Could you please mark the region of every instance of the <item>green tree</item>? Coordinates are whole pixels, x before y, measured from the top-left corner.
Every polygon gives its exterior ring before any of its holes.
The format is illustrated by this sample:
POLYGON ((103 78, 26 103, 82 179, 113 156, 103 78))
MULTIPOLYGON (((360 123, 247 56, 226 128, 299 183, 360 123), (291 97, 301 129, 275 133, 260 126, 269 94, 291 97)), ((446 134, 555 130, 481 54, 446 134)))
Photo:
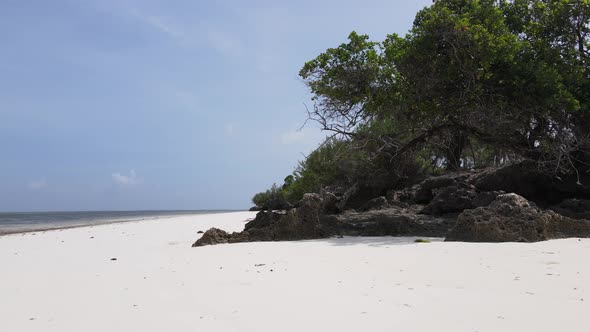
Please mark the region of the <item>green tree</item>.
POLYGON ((541 117, 535 118, 535 129, 532 136, 539 140, 545 140, 545 147, 552 151, 559 150, 563 152, 552 156, 562 165, 576 165, 590 162, 588 159, 590 128, 589 124, 590 116, 590 0, 563 0, 559 1, 541 0, 515 0, 502 2, 508 24, 512 31, 527 44, 530 65, 544 69, 545 76, 537 75, 538 81, 553 90, 545 91, 539 89, 540 93, 533 95, 530 104, 543 105, 545 109, 541 117), (544 83, 549 80, 551 84, 544 83))
POLYGON ((308 110, 309 119, 318 122, 323 129, 332 133, 325 143, 303 160, 281 188, 275 186, 255 199, 260 202, 276 197, 294 202, 307 192, 316 192, 327 186, 335 187, 366 186, 380 193, 422 173, 500 165, 525 160, 533 161, 545 169, 556 173, 579 175, 590 174, 590 24, 590 0, 438 0, 417 13, 412 29, 404 36, 393 34, 381 42, 371 41, 368 36, 351 32, 347 42, 326 51, 304 65, 299 74, 313 95, 313 107, 308 110))
POLYGON ((369 41, 368 36, 351 33, 349 42, 327 51, 305 65, 300 74, 314 95, 314 108, 309 117, 319 122, 324 129, 357 141, 370 140, 383 142, 381 151, 396 155, 427 150, 429 157, 435 164, 442 162, 449 170, 476 164, 474 152, 470 162, 465 152, 468 148, 473 152, 487 146, 486 151, 501 151, 546 163, 560 163, 563 157, 570 157, 588 128, 581 125, 589 112, 580 112, 581 105, 588 102, 587 30, 588 26, 587 9, 588 1, 539 1, 439 0, 417 14, 412 30, 404 38, 393 34, 381 43, 369 41), (387 122, 388 132, 365 128, 381 128, 380 122, 387 122), (553 22, 542 30, 536 22, 553 22))

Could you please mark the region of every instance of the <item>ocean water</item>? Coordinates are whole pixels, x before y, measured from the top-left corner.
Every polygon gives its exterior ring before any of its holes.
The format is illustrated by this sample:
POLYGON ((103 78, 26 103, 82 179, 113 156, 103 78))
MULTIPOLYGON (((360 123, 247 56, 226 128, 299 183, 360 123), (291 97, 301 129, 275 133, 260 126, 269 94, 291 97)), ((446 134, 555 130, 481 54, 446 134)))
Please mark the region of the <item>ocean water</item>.
POLYGON ((25 232, 38 231, 94 225, 123 222, 162 219, 177 216, 206 214, 230 212, 235 212, 235 210, 205 210, 189 211, 183 210, 181 211, 104 211, 48 212, 10 212, 6 213, 0 212, 0 235, 25 232))

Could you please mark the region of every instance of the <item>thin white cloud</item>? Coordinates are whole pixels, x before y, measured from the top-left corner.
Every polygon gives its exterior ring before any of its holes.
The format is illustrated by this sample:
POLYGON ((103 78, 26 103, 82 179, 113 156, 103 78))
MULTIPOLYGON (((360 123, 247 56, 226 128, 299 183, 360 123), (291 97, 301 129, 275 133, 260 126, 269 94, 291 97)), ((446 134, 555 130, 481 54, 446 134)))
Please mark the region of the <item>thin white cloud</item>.
POLYGON ((135 9, 130 10, 131 15, 137 18, 147 25, 164 33, 174 38, 178 38, 182 36, 181 30, 169 19, 163 17, 144 14, 135 9))
POLYGON ((214 23, 205 21, 196 22, 189 22, 183 21, 177 17, 159 16, 148 14, 134 8, 129 10, 129 15, 150 28, 165 34, 174 39, 180 46, 187 47, 206 47, 226 57, 239 57, 244 55, 246 49, 239 36, 242 31, 236 31, 228 30, 225 24, 214 23))
POLYGON ((41 180, 34 180, 30 181, 27 185, 30 190, 37 191, 47 187, 47 182, 43 179, 41 180))
POLYGON ((135 170, 130 170, 130 171, 129 175, 126 175, 118 173, 113 173, 112 176, 113 180, 118 184, 123 185, 132 185, 141 184, 143 181, 143 179, 137 177, 135 170))

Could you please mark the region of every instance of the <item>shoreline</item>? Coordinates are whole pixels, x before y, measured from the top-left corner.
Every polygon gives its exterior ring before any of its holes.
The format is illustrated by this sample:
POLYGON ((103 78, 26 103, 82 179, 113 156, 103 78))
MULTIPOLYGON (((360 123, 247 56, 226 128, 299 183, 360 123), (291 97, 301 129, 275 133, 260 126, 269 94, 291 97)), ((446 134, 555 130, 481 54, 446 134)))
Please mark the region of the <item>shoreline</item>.
MULTIPOLYGON (((42 228, 29 229, 25 230, 3 230, 2 227, 6 225, 0 224, 0 238, 7 236, 31 233, 38 233, 88 227, 125 223, 143 222, 150 221, 163 220, 183 216, 190 216, 216 214, 240 212, 244 212, 247 210, 186 210, 186 213, 179 214, 163 215, 156 216, 139 219, 117 220, 99 220, 85 224, 59 225, 57 222, 56 225, 50 225, 47 227, 43 227, 43 225, 47 225, 51 223, 43 224, 44 223, 33 224, 23 224, 30 226, 37 226, 42 228)), ((164 212, 167 210, 147 210, 143 211, 103 211, 107 213, 112 212, 164 212)), ((69 213, 69 211, 57 211, 53 212, 34 212, 39 214, 48 213, 55 213, 62 212, 69 213)), ((95 212, 104 212, 102 211, 72 211, 72 213, 95 212)), ((16 214, 21 214, 21 212, 9 212, 16 214)), ((178 212, 184 210, 169 210, 178 212)), ((23 215, 29 212, 22 212, 23 215)))

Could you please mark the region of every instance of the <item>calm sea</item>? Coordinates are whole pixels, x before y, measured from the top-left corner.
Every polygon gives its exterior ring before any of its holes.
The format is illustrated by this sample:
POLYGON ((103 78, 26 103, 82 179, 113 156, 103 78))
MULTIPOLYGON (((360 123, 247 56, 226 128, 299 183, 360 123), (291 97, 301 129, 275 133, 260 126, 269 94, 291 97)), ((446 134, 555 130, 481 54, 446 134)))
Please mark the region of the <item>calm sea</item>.
POLYGON ((184 210, 182 211, 94 211, 72 212, 15 212, 4 213, 0 212, 0 235, 6 234, 46 230, 103 224, 134 221, 162 219, 176 216, 206 214, 230 212, 235 212, 235 210, 208 210, 188 211, 184 210))

